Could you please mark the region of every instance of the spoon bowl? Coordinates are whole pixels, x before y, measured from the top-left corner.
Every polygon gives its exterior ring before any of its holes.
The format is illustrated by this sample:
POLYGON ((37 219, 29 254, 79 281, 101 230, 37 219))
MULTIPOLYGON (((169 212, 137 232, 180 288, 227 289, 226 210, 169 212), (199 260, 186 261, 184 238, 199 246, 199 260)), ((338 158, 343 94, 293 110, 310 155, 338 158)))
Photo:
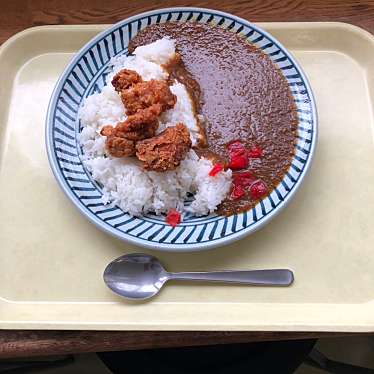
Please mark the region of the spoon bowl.
POLYGON ((150 298, 158 293, 167 280, 184 280, 207 281, 231 283, 237 283, 258 286, 288 286, 292 283, 294 279, 292 271, 285 269, 257 270, 245 271, 228 271, 171 273, 166 271, 156 257, 146 254, 129 254, 120 257, 109 264, 106 268, 103 275, 104 281, 112 291, 125 298, 141 300, 150 298))
POLYGON ((132 299, 144 299, 149 298, 157 294, 162 286, 168 279, 168 274, 158 260, 158 259, 150 255, 142 254, 131 254, 122 256, 109 264, 104 271, 104 281, 111 290, 124 297, 132 299))

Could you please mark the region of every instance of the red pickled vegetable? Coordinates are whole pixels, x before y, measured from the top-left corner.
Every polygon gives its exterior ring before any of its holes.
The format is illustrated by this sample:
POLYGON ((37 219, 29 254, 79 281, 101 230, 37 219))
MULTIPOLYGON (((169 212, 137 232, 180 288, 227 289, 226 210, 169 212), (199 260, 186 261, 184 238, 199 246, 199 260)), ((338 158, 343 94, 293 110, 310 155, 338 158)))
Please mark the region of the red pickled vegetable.
POLYGON ((235 141, 231 143, 227 146, 227 147, 230 154, 233 153, 240 151, 241 151, 245 152, 246 150, 244 145, 239 141, 235 141))
POLYGON ((170 225, 174 227, 176 227, 181 221, 181 213, 174 209, 171 209, 168 213, 166 217, 166 222, 170 225))
POLYGON ((228 167, 234 170, 237 170, 245 168, 248 166, 248 156, 247 151, 244 145, 239 141, 234 141, 227 146, 230 156, 230 161, 228 167))
POLYGON ((245 188, 246 187, 250 187, 257 179, 251 172, 247 171, 243 172, 234 174, 233 179, 233 184, 235 185, 239 185, 245 188))
POLYGON ((248 151, 248 156, 251 158, 261 158, 263 155, 263 151, 260 147, 256 146, 252 148, 251 148, 249 152, 248 151))
POLYGON ((240 185, 234 185, 233 188, 231 195, 232 198, 236 200, 239 199, 245 195, 245 191, 243 187, 240 185))
MULTIPOLYGON (((245 189, 249 189, 251 197, 256 200, 257 200, 268 194, 268 189, 266 185, 263 181, 258 179, 248 171, 233 174, 233 189, 231 195, 232 199, 239 199, 246 194, 245 189)), ((249 163, 249 158, 261 158, 263 155, 263 150, 258 146, 252 147, 249 151, 245 148, 244 144, 239 141, 234 141, 227 146, 230 156, 230 160, 228 167, 233 170, 238 170, 247 168, 249 163)))
POLYGON ((219 173, 224 170, 223 164, 219 163, 218 163, 216 164, 215 164, 209 173, 209 177, 210 176, 214 177, 215 176, 219 173))
POLYGON ((230 169, 237 170, 243 169, 247 167, 248 165, 248 156, 246 150, 242 151, 233 152, 230 156, 230 161, 228 166, 230 169))
POLYGON ((266 185, 263 181, 259 180, 257 181, 251 185, 250 190, 250 194, 253 199, 257 200, 263 197, 268 194, 268 189, 266 185))

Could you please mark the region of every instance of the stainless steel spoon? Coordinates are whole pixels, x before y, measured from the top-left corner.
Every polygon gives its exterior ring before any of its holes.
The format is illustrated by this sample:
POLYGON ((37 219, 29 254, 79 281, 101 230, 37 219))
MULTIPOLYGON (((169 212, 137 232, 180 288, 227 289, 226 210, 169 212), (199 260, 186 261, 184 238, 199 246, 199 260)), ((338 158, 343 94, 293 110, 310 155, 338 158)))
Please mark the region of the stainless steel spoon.
POLYGON ((227 271, 170 273, 165 270, 157 258, 146 254, 129 254, 120 257, 109 264, 106 268, 103 276, 105 282, 110 289, 121 296, 130 299, 147 299, 157 294, 165 283, 169 280, 190 280, 220 282, 235 283, 259 286, 288 286, 292 283, 294 279, 292 271, 285 269, 259 270, 245 271, 227 271))

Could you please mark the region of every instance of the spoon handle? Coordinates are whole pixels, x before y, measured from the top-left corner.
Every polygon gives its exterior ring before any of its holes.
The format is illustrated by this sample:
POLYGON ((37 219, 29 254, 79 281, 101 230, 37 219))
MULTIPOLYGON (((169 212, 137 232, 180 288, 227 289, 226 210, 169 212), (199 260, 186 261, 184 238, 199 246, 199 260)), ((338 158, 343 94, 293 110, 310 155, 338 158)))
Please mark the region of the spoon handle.
POLYGON ((271 269, 269 270, 237 271, 228 271, 206 272, 191 272, 169 273, 169 279, 174 280, 188 280, 205 281, 220 282, 235 283, 251 285, 278 286, 288 286, 293 283, 294 277, 292 271, 287 269, 271 269))

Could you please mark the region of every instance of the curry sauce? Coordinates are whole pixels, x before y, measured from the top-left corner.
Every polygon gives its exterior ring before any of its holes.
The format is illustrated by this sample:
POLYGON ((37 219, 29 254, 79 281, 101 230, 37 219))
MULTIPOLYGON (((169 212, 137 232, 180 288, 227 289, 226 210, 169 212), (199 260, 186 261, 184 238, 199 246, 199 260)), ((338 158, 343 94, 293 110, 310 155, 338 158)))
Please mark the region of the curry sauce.
MULTIPOLYGON (((181 63, 170 64, 171 78, 175 78, 186 86, 194 103, 195 111, 205 119, 204 123, 200 123, 206 134, 207 144, 199 144, 198 154, 211 155, 227 162, 229 156, 227 145, 234 141, 240 140, 247 148, 256 147, 262 149, 262 157, 250 159, 248 170, 259 179, 265 182, 270 193, 282 179, 289 168, 294 154, 298 122, 295 104, 288 84, 282 73, 265 53, 236 34, 218 27, 194 22, 170 23, 150 25, 140 32, 130 43, 129 50, 155 41, 163 37, 168 36, 176 41, 176 48, 181 57, 181 63)), ((233 199, 231 195, 220 205, 218 213, 227 215, 251 209, 257 202, 249 193, 239 199, 233 199)))

